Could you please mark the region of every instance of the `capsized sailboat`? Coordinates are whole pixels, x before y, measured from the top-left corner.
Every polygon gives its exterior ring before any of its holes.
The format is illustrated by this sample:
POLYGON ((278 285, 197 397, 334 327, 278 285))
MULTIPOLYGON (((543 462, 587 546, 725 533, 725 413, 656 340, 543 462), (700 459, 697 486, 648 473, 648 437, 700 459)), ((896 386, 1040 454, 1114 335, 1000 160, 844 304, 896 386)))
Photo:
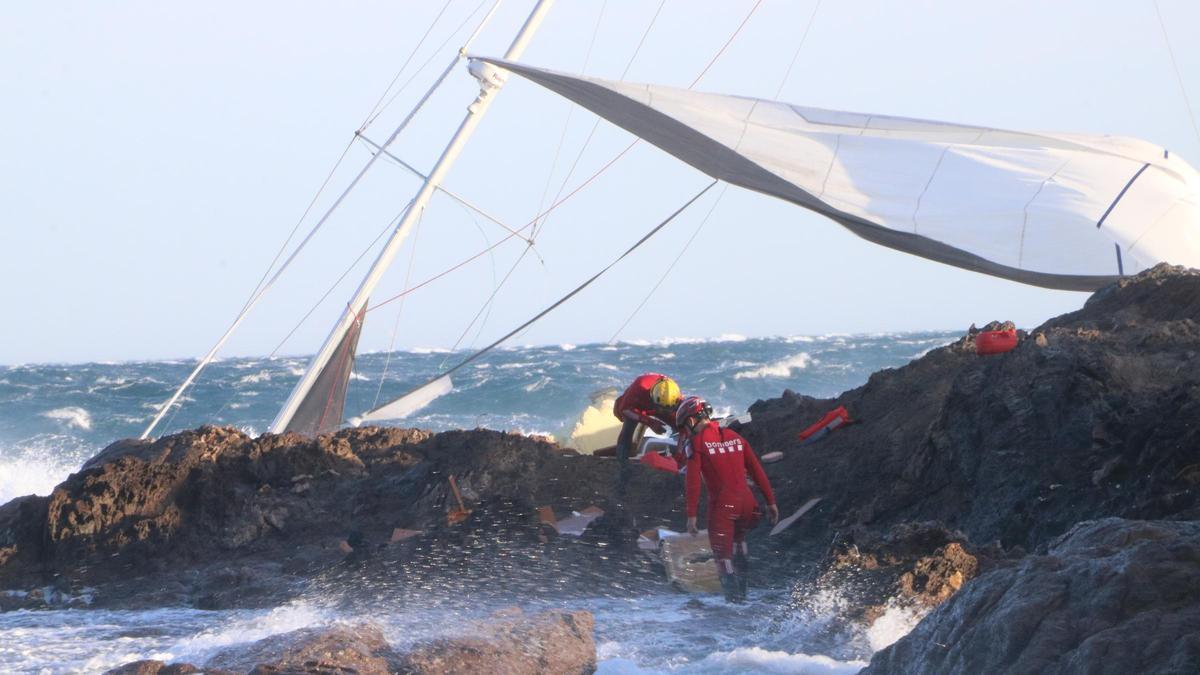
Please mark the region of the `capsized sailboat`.
MULTIPOLYGON (((471 58, 469 70, 481 87, 461 124, 339 318, 269 428, 270 432, 326 433, 344 424, 346 394, 358 337, 372 292, 453 162, 511 72, 550 89, 718 180, 778 198, 821 214, 869 241, 935 261, 1040 287, 1087 291, 1162 262, 1200 267, 1200 174, 1164 148, 1130 138, 1021 132, 932 121, 800 107, 783 102, 584 77, 527 66, 517 62, 553 0, 540 0, 503 58, 471 58)), ((400 418, 452 389, 451 374, 570 299, 684 210, 686 203, 618 258, 517 329, 438 374, 417 389, 352 418, 353 423, 400 418)), ((146 436, 260 297, 259 292, 142 435, 146 436)), ((425 98, 378 149, 359 177, 380 157, 424 102, 425 98)), ((457 57, 434 83, 431 94, 458 62, 457 57)))

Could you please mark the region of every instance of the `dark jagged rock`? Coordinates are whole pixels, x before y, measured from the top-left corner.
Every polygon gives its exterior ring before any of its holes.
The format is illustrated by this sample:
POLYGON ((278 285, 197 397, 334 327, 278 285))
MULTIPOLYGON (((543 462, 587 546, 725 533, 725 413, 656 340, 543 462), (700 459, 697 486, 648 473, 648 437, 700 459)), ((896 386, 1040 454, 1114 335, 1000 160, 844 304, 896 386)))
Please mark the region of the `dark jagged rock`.
POLYGON ((1029 556, 1018 564, 987 572, 926 618, 909 635, 874 656, 864 675, 891 673, 1043 673, 1194 673, 1200 671, 1200 522, 1152 522, 1111 519, 1082 523, 1048 547, 1046 554, 1029 556))
POLYGON ((1038 548, 1082 520, 1107 516, 1147 519, 1197 517, 1200 509, 1200 302, 1200 273, 1160 266, 1097 293, 1081 311, 1047 322, 1008 354, 979 356, 963 342, 936 349, 905 366, 873 373, 867 384, 828 401, 785 392, 782 398, 754 404, 754 421, 741 429, 758 451, 783 450, 786 458, 767 467, 784 514, 813 496, 825 497, 820 505, 789 530, 768 542, 778 554, 800 563, 824 556, 836 532, 869 531, 880 533, 905 522, 934 521, 961 533, 977 546, 997 546, 1017 554, 1038 548), (802 447, 795 434, 837 405, 844 405, 859 423, 836 431, 819 442, 802 447))

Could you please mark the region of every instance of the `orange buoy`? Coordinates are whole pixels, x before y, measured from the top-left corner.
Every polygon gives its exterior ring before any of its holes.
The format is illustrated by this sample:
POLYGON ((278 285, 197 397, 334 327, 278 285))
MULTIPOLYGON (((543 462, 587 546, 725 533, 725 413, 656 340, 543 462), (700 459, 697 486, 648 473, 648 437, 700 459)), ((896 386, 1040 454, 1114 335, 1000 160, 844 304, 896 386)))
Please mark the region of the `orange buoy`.
POLYGON ((1016 329, 1011 330, 983 331, 976 335, 975 342, 977 354, 984 355, 999 354, 1009 352, 1017 346, 1018 340, 1016 329))

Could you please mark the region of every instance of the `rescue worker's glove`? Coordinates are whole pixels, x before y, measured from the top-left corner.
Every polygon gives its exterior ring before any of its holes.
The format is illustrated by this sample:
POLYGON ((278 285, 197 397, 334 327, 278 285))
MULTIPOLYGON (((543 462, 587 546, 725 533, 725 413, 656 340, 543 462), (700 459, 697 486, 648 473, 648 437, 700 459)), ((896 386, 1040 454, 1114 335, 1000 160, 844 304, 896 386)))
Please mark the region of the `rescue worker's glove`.
POLYGON ((767 506, 769 522, 773 525, 777 524, 779 520, 779 512, 777 504, 769 504, 767 506))
POLYGON ((664 434, 666 431, 666 427, 664 423, 656 418, 644 415, 641 415, 639 421, 643 424, 651 429, 658 434, 664 434))
POLYGON ((697 517, 692 516, 687 519, 687 531, 693 536, 697 536, 699 531, 698 528, 697 517))

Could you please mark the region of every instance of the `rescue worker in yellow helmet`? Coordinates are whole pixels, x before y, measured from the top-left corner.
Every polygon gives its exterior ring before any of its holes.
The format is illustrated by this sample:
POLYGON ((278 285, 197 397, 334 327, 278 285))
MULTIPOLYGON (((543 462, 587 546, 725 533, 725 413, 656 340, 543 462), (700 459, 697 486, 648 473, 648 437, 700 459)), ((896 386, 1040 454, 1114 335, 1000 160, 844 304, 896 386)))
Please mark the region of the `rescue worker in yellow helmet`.
POLYGON ((613 413, 623 424, 618 440, 615 454, 619 461, 623 462, 628 458, 632 448, 635 432, 639 425, 643 425, 661 434, 675 427, 675 409, 682 397, 678 384, 670 377, 656 373, 646 373, 636 378, 633 382, 615 402, 613 413))

